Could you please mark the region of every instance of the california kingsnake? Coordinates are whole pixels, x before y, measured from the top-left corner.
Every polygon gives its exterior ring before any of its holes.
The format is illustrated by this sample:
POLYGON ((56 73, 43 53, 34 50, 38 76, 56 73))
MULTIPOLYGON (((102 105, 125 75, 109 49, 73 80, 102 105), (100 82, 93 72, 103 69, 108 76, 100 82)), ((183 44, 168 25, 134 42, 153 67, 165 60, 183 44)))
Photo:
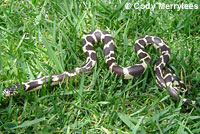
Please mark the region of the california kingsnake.
MULTIPOLYGON (((61 74, 51 76, 51 77, 47 76, 27 82, 23 82, 21 85, 25 91, 30 91, 34 90, 39 89, 45 84, 49 82, 54 85, 62 81, 67 77, 73 77, 82 72, 82 71, 87 72, 91 70, 95 66, 97 59, 96 53, 93 48, 93 44, 100 42, 104 44, 104 51, 105 61, 108 67, 113 73, 126 79, 129 79, 134 77, 139 76, 144 73, 147 68, 147 65, 150 63, 151 59, 148 53, 145 52, 144 48, 152 43, 155 48, 159 50, 161 54, 154 66, 154 70, 157 84, 163 89, 167 89, 169 93, 172 97, 176 99, 180 99, 182 97, 178 94, 184 90, 184 92, 186 88, 182 81, 165 66, 169 60, 170 56, 170 50, 167 44, 161 39, 157 37, 147 35, 136 40, 135 45, 135 50, 137 54, 140 59, 139 63, 133 66, 123 67, 117 65, 116 60, 114 54, 114 48, 115 44, 113 38, 108 32, 100 30, 95 30, 85 35, 82 41, 82 45, 83 51, 86 56, 86 63, 81 67, 76 68, 68 71, 66 71, 61 74)), ((3 92, 3 96, 9 97, 18 93, 17 88, 20 88, 20 84, 16 84, 6 88, 3 92)), ((183 99, 183 103, 188 104, 194 104, 200 107, 200 103, 194 101, 183 99)))

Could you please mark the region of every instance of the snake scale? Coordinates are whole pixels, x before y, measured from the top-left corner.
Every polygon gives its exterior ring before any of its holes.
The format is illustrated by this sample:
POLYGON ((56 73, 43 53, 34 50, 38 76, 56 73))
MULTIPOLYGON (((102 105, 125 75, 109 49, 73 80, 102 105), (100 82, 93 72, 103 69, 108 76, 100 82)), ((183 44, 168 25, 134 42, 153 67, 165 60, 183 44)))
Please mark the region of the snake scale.
MULTIPOLYGON (((180 93, 185 92, 186 88, 182 81, 174 74, 172 72, 166 65, 169 60, 170 56, 170 49, 166 43, 160 38, 155 36, 151 36, 147 35, 136 40, 135 45, 135 50, 137 53, 137 55, 140 59, 139 63, 132 66, 124 67, 117 65, 116 60, 114 54, 114 48, 115 44, 113 39, 111 35, 107 32, 102 30, 94 30, 83 37, 82 44, 83 51, 86 56, 86 63, 81 67, 76 68, 62 73, 57 75, 47 76, 27 82, 22 82, 21 85, 25 91, 30 91, 34 90, 39 89, 45 84, 49 82, 53 85, 57 84, 65 79, 63 78, 68 78, 73 77, 82 72, 88 72, 96 65, 97 59, 96 53, 93 48, 94 43, 104 43, 104 48, 103 46, 104 51, 105 61, 109 69, 116 75, 125 79, 128 79, 139 76, 144 73, 151 61, 149 54, 145 52, 145 46, 153 45, 156 49, 160 51, 160 56, 156 62, 154 66, 154 71, 156 78, 156 84, 163 89, 167 89, 170 95, 177 100, 182 98, 180 93)), ((16 89, 20 88, 20 84, 16 84, 6 88, 2 93, 4 97, 9 97, 19 93, 16 89)), ((184 98, 183 101, 184 104, 192 104, 200 107, 200 103, 190 100, 184 98)))

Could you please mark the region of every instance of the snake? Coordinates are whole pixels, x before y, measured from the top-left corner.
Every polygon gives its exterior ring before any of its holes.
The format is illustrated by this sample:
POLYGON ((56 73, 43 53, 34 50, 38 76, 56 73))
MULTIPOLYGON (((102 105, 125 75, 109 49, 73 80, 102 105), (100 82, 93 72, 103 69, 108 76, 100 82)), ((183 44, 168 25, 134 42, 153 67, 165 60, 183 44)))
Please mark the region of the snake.
POLYGON ((63 81, 64 79, 74 77, 79 74, 89 72, 95 65, 97 61, 97 56, 95 51, 93 47, 94 44, 101 43, 104 45, 103 47, 105 62, 110 71, 114 74, 125 79, 130 79, 142 75, 146 70, 148 66, 151 62, 151 58, 145 50, 146 47, 151 45, 155 46, 153 47, 160 52, 160 57, 156 61, 154 65, 154 72, 157 85, 161 88, 168 91, 168 92, 174 99, 178 100, 182 99, 183 104, 191 104, 200 107, 200 103, 193 100, 188 100, 190 99, 183 98, 182 94, 186 91, 186 87, 182 81, 166 66, 170 58, 170 49, 168 45, 160 38, 155 36, 147 35, 137 39, 135 42, 135 50, 139 58, 139 62, 132 66, 123 67, 118 65, 116 61, 115 56, 114 49, 116 45, 113 38, 111 34, 106 31, 97 29, 97 30, 92 31, 87 34, 83 36, 82 43, 82 48, 86 58, 86 62, 83 66, 72 69, 68 71, 62 72, 64 73, 47 76, 19 84, 12 85, 6 88, 2 93, 4 97, 8 98, 15 95, 19 93, 18 89, 22 89, 28 92, 31 91, 40 89, 45 84, 55 85, 63 81))

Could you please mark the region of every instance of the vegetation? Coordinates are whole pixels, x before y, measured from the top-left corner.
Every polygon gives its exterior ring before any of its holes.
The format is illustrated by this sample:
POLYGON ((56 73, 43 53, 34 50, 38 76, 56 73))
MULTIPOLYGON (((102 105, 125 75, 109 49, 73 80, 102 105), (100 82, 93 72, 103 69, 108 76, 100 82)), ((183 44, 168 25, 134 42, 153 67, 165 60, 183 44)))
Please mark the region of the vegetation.
MULTIPOLYGON (((118 64, 124 66, 137 64, 138 60, 134 50, 134 43, 136 39, 145 35, 154 35, 162 38, 171 47, 171 56, 168 65, 186 84, 189 90, 185 95, 186 98, 194 100, 200 101, 200 46, 200 10, 154 9, 156 10, 137 10, 132 7, 126 10, 125 5, 128 1, 115 0, 111 1, 97 0, 21 0, 2 0, 0 10, 0 96, 0 133, 94 133, 166 133, 170 134, 179 133, 184 134, 200 133, 200 109, 194 106, 190 106, 182 105, 182 101, 176 101, 168 95, 168 92, 161 89, 156 85, 153 70, 153 65, 160 54, 152 47, 148 48, 147 51, 152 57, 152 63, 143 75, 130 80, 125 80, 118 78, 109 71, 105 65, 103 53, 102 44, 95 45, 98 57, 98 63, 92 71, 88 74, 77 75, 75 78, 64 81, 58 86, 50 87, 48 84, 38 91, 34 91, 30 93, 22 92, 18 96, 7 99, 1 95, 2 91, 7 87, 13 84, 30 80, 44 76, 61 73, 65 70, 69 70, 73 68, 82 66, 85 62, 85 56, 82 51, 81 42, 81 37, 94 29, 100 29, 105 30, 112 34, 116 43, 116 56, 118 64)), ((184 0, 175 4, 188 3, 200 4, 198 0, 184 0)), ((147 2, 142 0, 141 4, 145 4, 147 2)), ((155 0, 151 0, 150 3, 155 3, 155 0)))

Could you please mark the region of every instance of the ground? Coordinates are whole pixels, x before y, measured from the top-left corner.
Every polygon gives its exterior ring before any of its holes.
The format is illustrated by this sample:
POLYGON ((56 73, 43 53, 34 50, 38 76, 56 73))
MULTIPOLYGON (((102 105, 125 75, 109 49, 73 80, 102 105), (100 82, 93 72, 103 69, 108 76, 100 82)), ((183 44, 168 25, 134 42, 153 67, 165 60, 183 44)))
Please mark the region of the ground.
MULTIPOLYGON (((47 75, 57 74, 73 68, 82 66, 85 62, 85 57, 81 47, 81 38, 89 32, 95 29, 100 29, 105 30, 111 33, 116 43, 116 54, 117 63, 123 66, 135 65, 139 60, 134 50, 134 43, 136 39, 145 35, 152 35, 160 37, 168 44, 171 50, 171 56, 168 65, 173 71, 177 75, 183 80, 189 90, 185 95, 185 97, 193 100, 200 101, 200 46, 200 9, 161 9, 155 8, 154 10, 142 9, 135 9, 129 5, 128 10, 126 2, 135 3, 131 1, 112 0, 114 1, 94 0, 56 0, 52 1, 48 0, 32 0, 14 1, 2 0, 0 10, 0 92, 10 85, 21 82, 27 81, 47 75)), ((78 75, 73 79, 63 81, 60 85, 52 87, 48 85, 44 86, 41 90, 29 93, 23 92, 18 96, 7 99, 0 94, 0 132, 5 133, 114 133, 190 133, 194 133, 198 134, 200 130, 200 109, 194 106, 189 106, 183 105, 181 100, 176 101, 168 95, 167 91, 159 88, 155 82, 155 76, 153 72, 153 65, 160 54, 151 47, 146 49, 152 58, 152 62, 144 74, 136 78, 129 80, 125 80, 118 78, 109 71, 106 66, 103 55, 102 44, 97 44, 95 47, 98 57, 98 63, 90 73, 78 75)), ((185 4, 192 3, 200 6, 199 0, 189 1, 185 0, 176 3, 170 2, 168 4, 185 4)), ((148 4, 142 0, 139 4, 148 4)), ((155 4, 155 0, 150 1, 155 4)))

